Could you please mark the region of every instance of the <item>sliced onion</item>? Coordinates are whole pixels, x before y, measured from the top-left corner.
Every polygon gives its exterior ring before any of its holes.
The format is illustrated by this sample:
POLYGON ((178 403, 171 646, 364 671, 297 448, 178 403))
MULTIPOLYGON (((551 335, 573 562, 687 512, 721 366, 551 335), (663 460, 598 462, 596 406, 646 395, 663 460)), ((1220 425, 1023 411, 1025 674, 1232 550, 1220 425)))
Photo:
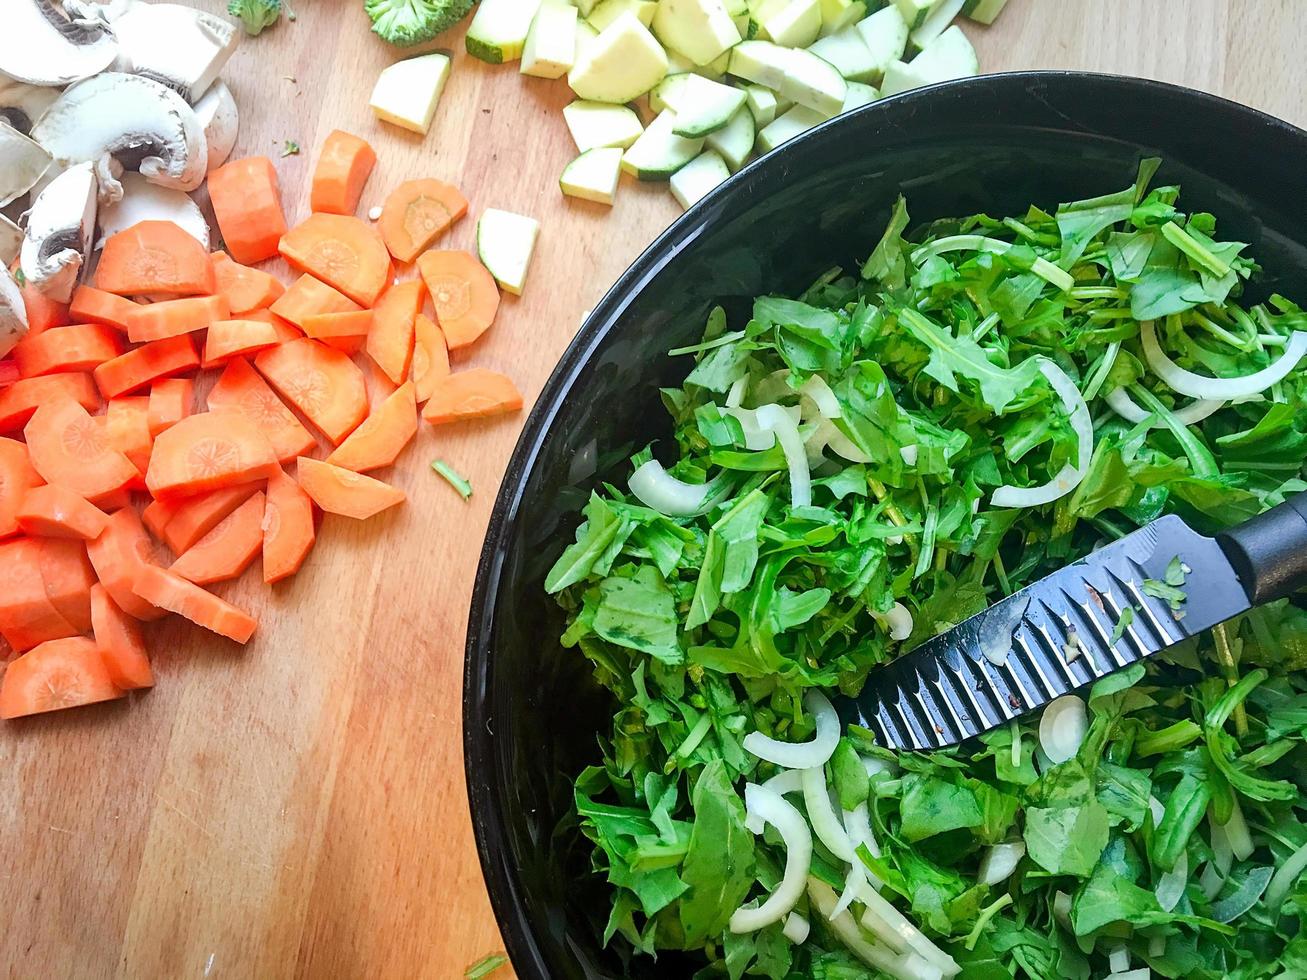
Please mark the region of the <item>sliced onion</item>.
POLYGON ((869 463, 873 461, 871 456, 864 452, 832 422, 826 419, 819 428, 825 439, 828 447, 839 456, 849 462, 860 463, 869 463))
POLYGON ((901 958, 884 945, 869 941, 859 928, 857 923, 847 911, 833 915, 838 899, 832 888, 814 877, 809 877, 807 884, 808 895, 813 906, 828 919, 831 930, 846 948, 865 963, 894 977, 902 977, 901 969, 902 965, 901 958))
POLYGON ((1199 879, 1200 886, 1206 898, 1211 901, 1220 893, 1226 879, 1218 870, 1214 861, 1209 861, 1205 863, 1199 879))
POLYGON ((830 419, 842 417, 842 408, 835 394, 825 379, 818 375, 812 375, 800 386, 799 391, 801 395, 805 396, 812 401, 823 418, 830 419))
POLYGON ((1153 958, 1160 958, 1166 955, 1167 939, 1166 933, 1156 932, 1149 938, 1148 951, 1148 955, 1153 958))
POLYGON ((1065 763, 1076 755, 1088 731, 1088 723, 1085 702, 1075 694, 1068 694, 1057 698, 1046 707, 1041 718, 1039 729, 1040 748, 1053 764, 1065 763))
POLYGON ((1130 958, 1129 951, 1123 944, 1112 947, 1108 954, 1109 971, 1114 974, 1123 973, 1129 970, 1130 966, 1130 958))
POLYGON ((924 933, 885 898, 871 888, 867 888, 861 897, 867 908, 861 920, 863 926, 898 951, 914 953, 950 976, 960 973, 960 967, 952 957, 928 938, 924 933))
POLYGON ((989 886, 997 885, 1008 879, 1015 871, 1026 852, 1025 841, 1014 841, 1001 843, 991 846, 981 859, 978 874, 979 883, 989 886))
POLYGON ((783 935, 795 945, 800 945, 806 941, 810 932, 810 925, 807 919, 795 912, 791 912, 786 918, 782 931, 783 935))
POLYGON ((775 405, 765 405, 756 410, 758 422, 763 428, 771 430, 780 443, 788 465, 792 508, 805 507, 811 505, 811 474, 804 445, 795 420, 783 407, 775 405))
POLYGON ((1183 896, 1185 888, 1188 882, 1188 856, 1187 851, 1180 851, 1172 870, 1163 874, 1159 879, 1155 891, 1156 898, 1163 911, 1170 912, 1174 910, 1183 896))
POLYGON ((779 795, 757 784, 747 784, 745 788, 746 811, 777 828, 786 849, 786 863, 782 880, 762 905, 756 908, 739 908, 731 916, 728 926, 731 932, 738 934, 756 931, 782 919, 791 912, 803 893, 811 863, 812 839, 808 824, 798 810, 779 795))
MULTIPOLYGON (((923 246, 912 253, 911 258, 914 265, 920 267, 926 258, 952 251, 975 251, 1001 255, 1013 248, 1013 244, 983 236, 965 234, 942 238, 923 246)), ((1070 290, 1075 284, 1074 277, 1046 259, 1037 257, 1032 264, 1030 271, 1039 276, 1061 291, 1070 290)))
POLYGON ((1234 857, 1239 860, 1246 860, 1253 852, 1254 846, 1249 829, 1236 796, 1234 802, 1230 820, 1221 826, 1223 832, 1229 844, 1230 849, 1234 857))
POLYGON ((1030 599, 1029 594, 1017 596, 1006 602, 987 611, 979 626, 978 646, 983 657, 996 666, 1003 666, 1011 654, 1015 633, 1027 611, 1030 599))
POLYGON ((1269 909, 1277 910, 1298 878, 1307 867, 1307 845, 1304 845, 1290 855, 1274 874, 1264 894, 1264 902, 1269 909))
POLYGON ((1152 974, 1148 967, 1141 968, 1120 973, 1110 973, 1107 980, 1150 980, 1152 974))
MULTIPOLYGON (((802 792, 802 770, 784 770, 761 784, 764 788, 782 797, 797 792, 802 792)), ((746 813, 746 826, 754 835, 761 835, 763 831, 765 822, 762 818, 754 814, 746 813)))
POLYGON ((862 765, 870 778, 878 775, 884 773, 892 777, 897 772, 897 768, 896 764, 876 757, 867 755, 868 756, 861 756, 862 765))
POLYGON ((745 448, 752 451, 760 451, 769 449, 775 444, 776 438, 774 432, 763 428, 760 424, 757 417, 757 410, 734 407, 723 408, 723 414, 735 418, 740 424, 745 440, 745 448))
POLYGON ((891 640, 896 641, 906 640, 912 633, 914 626, 914 622, 911 612, 901 602, 895 602, 889 611, 883 614, 873 613, 873 618, 888 630, 891 640))
POLYGON ((846 874, 844 887, 837 903, 829 918, 843 913, 860 894, 862 890, 867 884, 867 876, 865 868, 860 861, 856 859, 850 864, 846 874))
POLYGON ((814 689, 809 689, 804 696, 804 707, 815 717, 816 733, 812 739, 805 743, 782 742, 758 732, 752 732, 744 738, 742 744, 745 750, 763 760, 788 769, 808 769, 825 765, 833 754, 839 742, 841 725, 836 711, 824 694, 814 689))
POLYGON ((1042 374, 1060 397, 1069 414, 1069 421, 1077 439, 1077 458, 1075 466, 1067 463, 1054 478, 1043 486, 1020 488, 1009 485, 996 489, 991 497, 991 505, 998 507, 1034 507, 1051 502, 1074 490, 1087 472, 1093 450, 1093 428, 1089 410, 1082 395, 1073 381, 1051 361, 1041 357, 1039 366, 1042 374))
POLYGON ((836 858, 847 863, 852 863, 856 860, 851 843, 831 803, 823 764, 805 769, 802 775, 804 801, 809 821, 816 836, 836 858))
MULTIPOLYGON (((1119 387, 1104 395, 1104 401, 1124 420, 1133 424, 1137 424, 1150 417, 1150 413, 1141 408, 1124 388, 1119 387)), ((1224 400, 1207 400, 1199 399, 1172 413, 1182 425, 1191 425, 1204 420, 1226 405, 1224 400)), ((1161 427, 1163 423, 1155 419, 1152 427, 1161 427)))
POLYGON ((725 401, 725 406, 729 408, 735 408, 741 405, 748 386, 749 378, 747 373, 739 378, 733 383, 728 391, 725 401))
POLYGON ((1143 321, 1140 326, 1142 347, 1145 357, 1153 371, 1175 391, 1196 399, 1234 399, 1261 392, 1282 380, 1292 371, 1307 352, 1307 331, 1297 331, 1292 334, 1281 356, 1269 366, 1252 374, 1236 378, 1212 378, 1196 374, 1180 367, 1160 348, 1153 321, 1143 321))
POLYGON ((629 489, 644 505, 668 517, 683 517, 695 514, 707 498, 710 489, 708 484, 690 484, 672 477, 655 458, 643 464, 633 472, 628 482, 629 489))
MULTIPOLYGON (((844 815, 846 832, 855 849, 855 857, 858 848, 865 846, 872 857, 880 858, 882 852, 870 823, 868 804, 864 802, 851 811, 845 811, 844 815)), ((879 890, 883 884, 877 876, 864 866, 867 882, 872 888, 879 890)), ((859 856, 856 863, 863 864, 859 856)))
POLYGON ((918 446, 913 444, 900 447, 900 455, 905 465, 912 467, 916 466, 918 460, 919 452, 918 446))
POLYGON ((1071 896, 1067 893, 1059 890, 1055 893, 1052 908, 1055 919, 1069 932, 1074 933, 1070 919, 1072 904, 1071 896))
MULTIPOLYGON (((1222 825, 1213 820, 1209 811, 1210 843, 1213 856, 1212 862, 1217 872, 1223 877, 1228 876, 1233 863, 1233 852, 1228 838, 1222 825)), ((1155 816, 1155 824, 1161 821, 1155 816)))

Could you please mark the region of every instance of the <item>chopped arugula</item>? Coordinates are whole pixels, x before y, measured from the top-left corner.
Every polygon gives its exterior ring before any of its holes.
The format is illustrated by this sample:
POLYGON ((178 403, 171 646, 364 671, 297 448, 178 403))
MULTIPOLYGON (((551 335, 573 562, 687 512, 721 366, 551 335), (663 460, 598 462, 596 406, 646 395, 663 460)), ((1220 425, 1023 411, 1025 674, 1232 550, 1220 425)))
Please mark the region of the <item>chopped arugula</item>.
POLYGON ((468 967, 465 973, 466 980, 481 980, 509 963, 507 957, 502 954, 489 954, 468 967))
MULTIPOLYGON (((1237 523, 1307 488, 1307 373, 1300 366, 1256 399, 1226 404, 1194 425, 1183 422, 1188 403, 1150 371, 1138 321, 1155 320, 1159 342, 1181 368, 1219 378, 1251 375, 1275 360, 1307 315, 1283 296, 1244 306, 1240 294, 1258 269, 1242 243, 1219 241, 1211 214, 1179 212, 1177 186, 1147 188, 1159 164, 1144 160, 1135 184, 1115 193, 1001 219, 982 214, 936 221, 914 232, 902 199, 864 263, 851 274, 832 269, 799 297, 760 296, 742 323, 713 310, 702 343, 685 346, 686 383, 662 392, 674 438, 636 454, 633 469, 658 455, 677 484, 705 485, 700 505, 671 516, 626 490, 626 470, 595 488, 545 584, 565 612, 564 644, 590 659, 616 710, 595 762, 575 780, 575 810, 613 897, 604 938, 627 954, 687 949, 699 956, 698 978, 865 978, 870 906, 855 899, 851 918, 825 920, 851 869, 818 839, 798 912, 812 929, 796 946, 780 922, 737 935, 726 927, 735 910, 760 902, 782 882, 787 853, 776 835, 751 833, 744 788, 778 774, 741 744, 752 732, 793 743, 815 737, 804 691, 856 692, 874 668, 1004 596, 1164 514, 1176 513, 1206 533, 1237 523), (1092 447, 1080 447, 1070 405, 1040 365, 1053 365, 1080 391, 1092 420, 1092 447), (1035 507, 995 507, 995 489, 1039 487, 1061 480, 1060 497, 1035 507), (786 455, 786 421, 793 421, 808 458, 786 455), (1141 415, 1122 417, 1120 391, 1141 415)), ((1307 830, 1301 793, 1307 754, 1307 612, 1278 602, 1097 682, 1088 697, 1088 731, 1076 757, 1054 766, 1039 748, 1039 717, 1023 718, 947 751, 890 753, 859 728, 846 732, 825 770, 837 818, 865 812, 878 846, 854 848, 884 899, 954 958, 967 978, 1106 976, 1114 948, 1163 977, 1246 978, 1307 975, 1307 883, 1297 882, 1307 830), (986 885, 978 872, 991 847, 1013 841, 1025 848, 1013 875, 986 885)), ((1188 569, 1177 556, 1144 590, 1182 615, 1188 569)), ((1137 611, 1125 606, 1112 641, 1129 629, 1137 611)), ((785 798, 805 815, 803 795, 785 798)))

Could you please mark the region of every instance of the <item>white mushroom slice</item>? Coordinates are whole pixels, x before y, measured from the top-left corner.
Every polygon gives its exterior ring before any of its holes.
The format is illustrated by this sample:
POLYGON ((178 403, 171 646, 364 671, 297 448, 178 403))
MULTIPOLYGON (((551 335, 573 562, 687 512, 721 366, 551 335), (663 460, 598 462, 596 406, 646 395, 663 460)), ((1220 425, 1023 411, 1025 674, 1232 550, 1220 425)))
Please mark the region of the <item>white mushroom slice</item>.
MULTIPOLYGON (((107 154, 127 169, 138 171, 152 183, 185 191, 197 189, 206 174, 207 152, 203 129, 193 110, 177 93, 155 81, 140 76, 114 72, 106 72, 69 87, 33 127, 31 136, 51 152, 57 166, 67 167, 77 163, 102 161, 107 154)), ((121 191, 116 182, 100 189, 104 200, 115 200, 121 191)))
POLYGON ((108 23, 112 24, 116 21, 135 4, 135 0, 94 0, 94 13, 108 23))
POLYGON ((0 213, 0 265, 7 269, 19 258, 21 245, 24 235, 22 229, 2 213, 0 213))
POLYGON ((240 33, 234 24, 217 16, 179 4, 165 3, 136 3, 112 23, 119 50, 115 70, 134 73, 156 80, 179 92, 189 103, 197 101, 217 78, 239 43, 240 33))
POLYGON ((99 214, 99 235, 95 248, 100 249, 107 238, 142 221, 151 220, 171 221, 193 236, 208 250, 210 241, 210 229, 198 205, 184 192, 151 184, 138 174, 128 172, 122 176, 123 197, 119 202, 101 206, 99 214))
POLYGON ((35 122, 60 95, 59 88, 32 85, 12 79, 0 75, 0 117, 22 133, 28 133, 35 122))
POLYGON ((112 32, 93 10, 77 0, 4 0, 4 29, 0 31, 0 72, 13 79, 38 86, 62 86, 102 71, 112 63, 118 51, 112 32))
POLYGON ((30 190, 45 172, 51 162, 51 156, 43 147, 4 121, 0 119, 0 206, 4 206, 30 190))
POLYGON ((194 110, 203 128, 208 150, 207 170, 211 171, 224 163, 234 148, 239 128, 239 118, 237 106, 230 90, 220 78, 213 83, 205 95, 194 104, 194 110))
POLYGON ((83 163, 66 170, 48 184, 35 201, 28 216, 27 228, 20 255, 21 269, 27 281, 58 302, 68 302, 85 261, 95 221, 97 202, 97 184, 92 163, 83 163))
POLYGON ((18 285, 6 266, 0 265, 0 357, 7 355, 17 343, 27 332, 28 324, 24 302, 18 285))

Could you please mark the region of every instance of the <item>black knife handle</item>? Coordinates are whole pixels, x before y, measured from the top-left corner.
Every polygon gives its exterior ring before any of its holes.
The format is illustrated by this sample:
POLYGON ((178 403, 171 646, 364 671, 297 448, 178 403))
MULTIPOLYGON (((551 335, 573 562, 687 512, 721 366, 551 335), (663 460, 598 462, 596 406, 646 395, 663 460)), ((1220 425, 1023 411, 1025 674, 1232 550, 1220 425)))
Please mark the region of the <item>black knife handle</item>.
POLYGON ((1216 536, 1217 541, 1231 563, 1251 602, 1256 605, 1287 597, 1298 590, 1307 587, 1307 491, 1295 495, 1276 507, 1216 536))

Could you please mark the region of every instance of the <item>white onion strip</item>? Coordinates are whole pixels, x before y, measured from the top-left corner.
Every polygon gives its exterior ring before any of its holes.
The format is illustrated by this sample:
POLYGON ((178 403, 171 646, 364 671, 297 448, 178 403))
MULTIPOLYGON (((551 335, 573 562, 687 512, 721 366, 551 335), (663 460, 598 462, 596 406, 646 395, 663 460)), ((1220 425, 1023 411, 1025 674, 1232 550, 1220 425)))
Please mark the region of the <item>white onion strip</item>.
POLYGON ((1140 325, 1141 342, 1145 357, 1153 371, 1169 386, 1180 394, 1199 399, 1236 399, 1261 392, 1284 379, 1307 353, 1307 331, 1297 331, 1292 334, 1282 355, 1266 368, 1252 374, 1236 378, 1209 378, 1180 368, 1160 347, 1153 321, 1143 321, 1140 325))
MULTIPOLYGON (((782 797, 794 793, 801 793, 803 789, 802 782, 802 770, 793 770, 787 769, 770 778, 760 785, 782 797)), ((762 834, 764 827, 764 821, 759 817, 753 814, 746 813, 746 826, 753 834, 758 835, 762 834)))
POLYGON ((833 915, 838 898, 832 888, 815 878, 809 878, 807 887, 812 905, 829 920, 831 929, 848 950, 868 965, 895 977, 901 977, 903 964, 901 957, 884 945, 870 941, 864 936, 857 923, 847 911, 833 915))
POLYGON ((1293 885, 1307 867, 1307 845, 1304 845, 1290 855, 1274 874, 1266 890, 1263 900, 1267 908, 1277 911, 1293 885))
MULTIPOLYGON (((951 251, 968 250, 1003 255, 1016 246, 1009 243, 979 235, 969 235, 965 234, 941 238, 917 249, 911 256, 913 264, 920 267, 927 258, 951 251)), ((1032 264, 1030 271, 1039 276, 1061 291, 1067 291, 1074 286, 1075 280, 1069 273, 1043 258, 1037 257, 1032 264)))
POLYGON ((1049 503, 1071 492, 1082 480, 1088 469, 1093 449, 1093 428, 1089 410, 1077 386, 1063 371, 1049 360, 1041 358, 1039 366, 1041 372, 1061 399, 1069 414, 1069 421, 1077 439, 1077 456, 1075 465, 1067 464, 1053 479, 1043 486, 1020 488, 1009 485, 996 489, 991 497, 991 504, 996 507, 1032 507, 1049 503))
POLYGON ((695 514, 707 498, 710 489, 707 484, 690 484, 672 477, 656 459, 651 459, 636 469, 629 478, 628 486, 633 495, 644 505, 668 517, 685 517, 695 514))
POLYGON ((1087 711, 1084 701, 1075 694, 1068 694, 1057 698, 1045 708, 1039 726, 1039 743, 1044 753, 1054 765, 1066 762, 1075 756, 1084 740, 1088 729, 1087 711))
POLYGON ((950 976, 958 974, 961 968, 951 956, 928 938, 924 933, 885 898, 868 887, 861 896, 866 908, 861 921, 864 926, 896 950, 913 953, 950 976))
POLYGON ((978 872, 978 882, 991 887, 1005 881, 1014 873, 1026 851, 1025 841, 996 843, 987 850, 981 860, 978 872))
POLYGON ((782 880, 762 905, 756 908, 739 908, 731 916, 728 926, 731 932, 738 934, 753 932, 779 921, 791 912, 803 894, 811 864, 812 839, 808 824, 798 810, 779 795, 759 785, 747 784, 745 788, 746 811, 777 828, 786 849, 786 862, 782 880))
POLYGON ((854 863, 856 859, 852 845, 841 821, 835 812, 830 799, 824 764, 803 770, 802 777, 804 801, 809 821, 816 836, 836 858, 847 863, 854 863))
POLYGON ((805 449, 796 421, 782 406, 766 405, 756 409, 756 416, 760 426, 774 433, 782 448, 788 465, 792 508, 805 507, 811 505, 811 474, 805 449))
POLYGON ((1187 851, 1180 851, 1172 870, 1161 875, 1155 889, 1155 896, 1162 910, 1169 913, 1175 909, 1183 896, 1189 878, 1188 856, 1187 851))
MULTIPOLYGON (((1138 424, 1149 418, 1151 414, 1139 406, 1124 388, 1118 387, 1105 395, 1104 400, 1122 419, 1133 424, 1138 424)), ((1198 399, 1172 413, 1178 422, 1184 425, 1192 425, 1204 420, 1222 408, 1227 403, 1223 400, 1198 399)), ((1163 422, 1154 418, 1153 427, 1163 426, 1163 422)))
POLYGON ((1233 800, 1233 807, 1230 820, 1220 826, 1228 842, 1233 856, 1239 860, 1246 860, 1253 852, 1254 846, 1248 826, 1236 795, 1233 800))
POLYGON ((742 748, 763 760, 788 769, 808 769, 825 765, 833 754, 839 742, 841 727, 838 715, 828 699, 819 690, 809 689, 804 696, 804 706, 815 718, 816 732, 811 741, 800 743, 778 741, 760 732, 752 732, 743 739, 742 748))
POLYGON ((842 417, 842 408, 835 394, 823 377, 814 374, 807 379, 799 389, 800 394, 810 399, 824 418, 831 419, 842 417))
POLYGON ((810 925, 807 919, 797 913, 791 912, 786 918, 782 931, 783 935, 795 945, 800 945, 807 940, 810 930, 810 925))

